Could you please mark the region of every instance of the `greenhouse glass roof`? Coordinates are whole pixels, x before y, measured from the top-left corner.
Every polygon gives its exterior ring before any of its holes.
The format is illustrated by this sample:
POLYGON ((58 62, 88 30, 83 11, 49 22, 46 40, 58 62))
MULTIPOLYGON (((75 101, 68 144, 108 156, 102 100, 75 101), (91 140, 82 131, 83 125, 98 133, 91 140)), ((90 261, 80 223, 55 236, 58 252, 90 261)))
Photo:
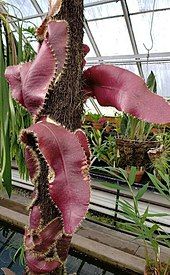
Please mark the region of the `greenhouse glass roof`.
MULTIPOLYGON (((152 69, 156 77, 158 88, 158 93, 165 97, 170 97, 170 41, 169 37, 170 15, 170 0, 84 0, 85 12, 84 26, 85 30, 84 39, 84 43, 88 44, 90 48, 90 52, 87 56, 87 67, 95 64, 106 63, 117 65, 140 75, 146 79, 152 69)), ((48 10, 48 0, 7 0, 1 2, 1 10, 6 10, 15 17, 22 19, 24 27, 28 27, 32 24, 38 26, 48 10), (5 5, 4 2, 11 4, 12 5, 5 5), (14 8, 15 5, 18 9, 14 8)), ((100 111, 106 113, 110 112, 109 107, 107 110, 100 107, 100 111)), ((16 29, 16 21, 13 17, 13 22, 14 32, 16 29)), ((97 105, 93 102, 96 109, 97 105)), ((92 108, 91 103, 88 107, 92 108)))

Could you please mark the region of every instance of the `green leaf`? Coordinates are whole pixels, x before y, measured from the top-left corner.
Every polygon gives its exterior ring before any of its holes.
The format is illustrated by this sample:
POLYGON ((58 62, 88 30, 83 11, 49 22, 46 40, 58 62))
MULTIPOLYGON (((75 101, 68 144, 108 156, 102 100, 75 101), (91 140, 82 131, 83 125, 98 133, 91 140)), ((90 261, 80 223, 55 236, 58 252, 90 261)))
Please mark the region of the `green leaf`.
POLYGON ((166 185, 164 185, 153 175, 149 173, 147 173, 150 179, 156 188, 160 193, 161 194, 165 197, 166 197, 166 199, 170 200, 170 196, 165 194, 163 190, 164 190, 168 192, 169 190, 164 186, 166 185))
POLYGON ((170 212, 169 214, 167 213, 148 213, 148 217, 159 217, 170 216, 170 212))
POLYGON ((144 223, 148 216, 149 209, 149 205, 148 205, 144 213, 141 218, 142 223, 144 223))
POLYGON ((157 85, 155 76, 152 70, 151 72, 147 79, 147 86, 152 92, 156 93, 157 91, 157 85))
POLYGON ((5 188, 7 192, 9 197, 11 196, 12 188, 12 178, 11 161, 10 152, 10 148, 9 127, 8 130, 6 134, 5 150, 6 158, 5 168, 3 174, 3 185, 5 188))
POLYGON ((109 188, 118 190, 122 191, 122 190, 126 191, 126 189, 121 186, 117 184, 106 182, 104 182, 100 183, 104 186, 108 187, 109 188))
POLYGON ((159 226, 157 224, 153 224, 149 230, 150 237, 151 236, 153 236, 153 233, 159 229, 159 226))
POLYGON ((162 235, 158 235, 156 238, 161 240, 161 239, 165 240, 163 239, 170 239, 170 235, 166 234, 160 234, 162 235))
POLYGON ((23 57, 22 46, 23 36, 22 38, 23 34, 22 25, 18 27, 18 33, 19 37, 18 44, 18 63, 22 62, 23 61, 23 57))
POLYGON ((130 172, 130 173, 128 177, 129 184, 132 185, 134 184, 137 170, 136 167, 132 166, 130 172))
POLYGON ((123 177, 121 178, 127 182, 128 178, 128 174, 126 170, 125 172, 125 170, 121 168, 117 168, 116 172, 117 170, 117 172, 122 174, 123 177))
MULTIPOLYGON (((162 173, 163 172, 159 171, 158 172, 161 177, 167 184, 168 186, 170 183, 170 175, 162 173)), ((169 191, 168 188, 167 191, 169 191)))
POLYGON ((136 196, 135 195, 136 200, 140 200, 147 190, 148 186, 148 183, 146 184, 140 189, 139 190, 136 196))

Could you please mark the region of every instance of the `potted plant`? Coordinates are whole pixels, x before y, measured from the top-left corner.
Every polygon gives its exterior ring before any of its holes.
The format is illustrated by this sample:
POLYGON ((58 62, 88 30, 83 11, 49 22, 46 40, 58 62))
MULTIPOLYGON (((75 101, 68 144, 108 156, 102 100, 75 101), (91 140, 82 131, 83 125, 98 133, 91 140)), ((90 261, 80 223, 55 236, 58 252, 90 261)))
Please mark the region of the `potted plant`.
MULTIPOLYGON (((146 122, 127 114, 123 113, 121 120, 120 126, 117 130, 118 134, 116 141, 119 157, 119 166, 129 171, 129 167, 134 166, 138 167, 138 171, 136 175, 136 182, 140 182, 144 173, 146 167, 150 166, 150 160, 147 153, 149 149, 154 148, 158 148, 159 144, 155 137, 156 137, 153 133, 152 129, 155 126, 151 123, 146 122)), ((148 77, 147 82, 147 87, 156 94, 157 87, 156 80, 154 75, 152 71, 148 77)))
POLYGON ((106 131, 105 133, 107 125, 101 130, 95 129, 94 127, 90 126, 89 127, 85 126, 84 128, 88 138, 91 151, 92 154, 91 159, 91 166, 96 165, 94 166, 98 165, 101 166, 102 164, 105 165, 111 165, 115 166, 116 158, 116 152, 115 136, 112 134, 108 134, 106 131))
POLYGON ((120 127, 121 128, 117 129, 118 136, 116 139, 116 144, 119 158, 118 165, 123 168, 129 171, 129 167, 134 166, 138 167, 138 171, 136 179, 136 182, 140 182, 144 173, 145 169, 151 165, 151 163, 147 153, 151 148, 157 148, 160 143, 156 139, 155 135, 151 132, 153 125, 149 123, 140 120, 129 115, 123 114, 122 117, 120 127))

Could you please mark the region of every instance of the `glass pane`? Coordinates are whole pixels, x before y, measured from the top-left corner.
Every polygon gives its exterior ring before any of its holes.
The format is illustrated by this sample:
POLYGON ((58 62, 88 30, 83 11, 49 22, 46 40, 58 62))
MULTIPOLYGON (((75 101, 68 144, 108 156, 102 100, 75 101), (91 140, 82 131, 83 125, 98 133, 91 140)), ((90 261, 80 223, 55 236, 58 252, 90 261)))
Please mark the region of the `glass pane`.
POLYGON ((113 16, 118 15, 123 15, 123 14, 120 2, 116 3, 110 3, 97 6, 85 8, 85 16, 87 20, 98 18, 113 16))
POLYGON ((29 0, 16 0, 18 1, 10 0, 5 1, 13 6, 7 5, 9 13, 18 17, 19 18, 20 18, 32 15, 37 14, 37 12, 33 5, 32 4, 29 0))
MULTIPOLYGON (((168 51, 169 53, 169 37, 168 32, 169 34, 170 18, 170 11, 164 11, 162 12, 155 12, 152 31, 153 41, 153 47, 151 51, 152 52, 161 52, 168 51)), ((150 26, 152 14, 150 13, 144 13, 146 14, 134 15, 131 16, 132 24, 138 47, 139 53, 145 53, 147 52, 143 44, 144 42, 146 46, 145 47, 150 48, 152 44, 151 42, 150 31, 150 26)))
MULTIPOLYGON (((94 100, 96 104, 100 110, 102 114, 102 115, 109 116, 115 116, 113 115, 117 112, 118 113, 117 109, 112 107, 103 107, 98 104, 97 100, 94 100)), ((89 112, 93 113, 97 113, 97 112, 90 100, 89 98, 84 105, 84 106, 86 113, 89 112)))
POLYGON ((38 18, 28 19, 30 20, 25 20, 23 23, 23 28, 27 28, 26 29, 29 27, 35 27, 36 28, 40 26, 42 22, 42 21, 41 17, 36 17, 38 18))
POLYGON ((44 13, 48 11, 48 0, 38 0, 38 3, 41 8, 43 12, 44 13))
POLYGON ((170 99, 170 63, 161 63, 159 64, 144 64, 142 65, 145 77, 145 79, 147 78, 151 71, 152 70, 155 75, 157 83, 157 93, 165 97, 169 97, 170 99))
MULTIPOLYGON (((130 13, 135 12, 139 12, 143 11, 152 10, 153 8, 153 6, 154 0, 132 0, 134 1, 130 0, 132 1, 127 1, 127 2, 129 9, 130 13)), ((155 5, 155 9, 168 8, 170 7, 170 1, 168 0, 156 0, 155 5)))
POLYGON ((89 22, 89 26, 102 56, 116 55, 127 54, 133 54, 131 45, 129 37, 124 18, 116 18, 112 19, 108 19, 97 21, 89 22))
POLYGON ((85 56, 88 57, 95 57, 96 55, 90 41, 86 33, 87 32, 84 32, 84 36, 83 43, 89 46, 90 50, 90 52, 85 56))
POLYGON ((115 65, 117 66, 124 69, 128 70, 138 75, 139 75, 139 71, 138 70, 137 65, 125 64, 121 65, 123 64, 117 64, 119 65, 115 65))

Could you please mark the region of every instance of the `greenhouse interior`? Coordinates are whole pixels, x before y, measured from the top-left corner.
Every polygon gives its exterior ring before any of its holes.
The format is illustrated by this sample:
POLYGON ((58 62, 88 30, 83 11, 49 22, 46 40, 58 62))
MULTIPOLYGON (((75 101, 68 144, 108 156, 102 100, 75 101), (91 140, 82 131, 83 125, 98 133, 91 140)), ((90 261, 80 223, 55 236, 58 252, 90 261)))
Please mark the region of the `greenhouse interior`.
POLYGON ((170 27, 170 0, 4 0, 0 0, 0 186, 0 275, 34 275, 38 274, 65 275, 170 275, 170 47, 169 31, 170 27))

